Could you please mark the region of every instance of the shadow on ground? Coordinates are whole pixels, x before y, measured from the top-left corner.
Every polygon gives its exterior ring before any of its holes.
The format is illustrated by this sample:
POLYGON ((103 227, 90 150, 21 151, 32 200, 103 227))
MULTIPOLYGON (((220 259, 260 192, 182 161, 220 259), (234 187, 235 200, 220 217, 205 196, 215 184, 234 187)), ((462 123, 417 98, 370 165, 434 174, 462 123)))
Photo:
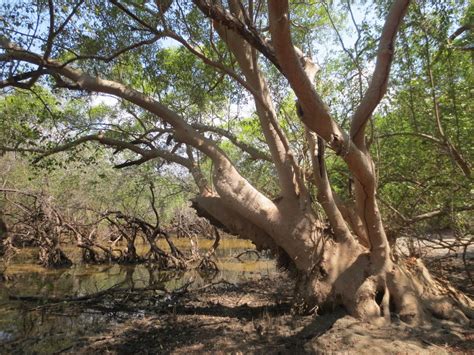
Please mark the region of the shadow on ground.
POLYGON ((436 320, 418 327, 408 325, 394 318, 390 325, 377 326, 361 322, 347 315, 343 309, 336 309, 332 312, 321 316, 301 316, 292 314, 289 301, 291 288, 288 280, 281 277, 277 280, 263 280, 256 282, 250 282, 233 289, 216 287, 197 294, 190 295, 181 299, 177 303, 168 305, 168 309, 158 314, 148 314, 140 318, 132 318, 96 336, 90 337, 67 351, 74 353, 144 354, 159 353, 252 353, 281 354, 324 353, 341 352, 357 354, 361 353, 384 354, 414 353, 419 354, 441 354, 455 351, 468 352, 474 348, 472 328, 448 322, 436 320))

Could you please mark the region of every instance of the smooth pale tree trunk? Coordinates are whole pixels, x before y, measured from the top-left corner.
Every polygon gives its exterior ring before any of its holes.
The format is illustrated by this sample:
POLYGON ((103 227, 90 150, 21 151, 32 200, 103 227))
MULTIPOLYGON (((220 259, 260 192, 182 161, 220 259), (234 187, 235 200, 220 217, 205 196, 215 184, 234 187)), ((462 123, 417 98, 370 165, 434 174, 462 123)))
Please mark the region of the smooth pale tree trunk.
POLYGON ((419 260, 400 260, 393 254, 387 239, 377 203, 375 170, 365 140, 365 128, 374 110, 385 93, 397 29, 409 4, 409 0, 394 0, 381 34, 377 60, 370 85, 353 117, 350 132, 343 132, 314 88, 314 64, 294 46, 291 39, 289 6, 286 0, 268 0, 268 8, 271 42, 262 38, 247 26, 238 1, 230 0, 229 12, 216 2, 193 0, 201 11, 215 21, 215 27, 235 58, 245 79, 239 77, 238 81, 252 93, 262 131, 269 149, 281 192, 281 199, 273 202, 244 178, 221 148, 181 116, 155 99, 121 83, 89 75, 71 66, 21 48, 4 37, 0 37, 1 61, 17 61, 44 68, 44 75, 54 74, 53 79, 73 89, 109 94, 127 101, 159 119, 173 131, 174 140, 187 147, 188 159, 155 146, 148 147, 97 135, 86 136, 49 151, 46 155, 65 150, 87 141, 92 141, 122 150, 126 149, 142 157, 140 161, 161 158, 181 164, 189 170, 201 194, 193 201, 198 212, 235 234, 251 239, 261 249, 269 249, 284 255, 291 262, 296 282, 297 297, 302 310, 322 309, 342 305, 353 315, 366 320, 389 320, 391 310, 397 312, 406 320, 419 320, 430 314, 464 320, 472 302, 435 282, 419 260), (318 201, 327 216, 328 223, 319 220, 310 200, 300 168, 294 158, 280 127, 268 85, 258 66, 257 51, 267 57, 287 80, 297 98, 299 115, 307 130, 307 137, 318 201), (342 201, 331 188, 324 160, 324 146, 333 150, 346 164, 355 182, 355 204, 342 201), (212 186, 208 183, 193 158, 193 151, 198 151, 212 161, 212 186))
POLYGON ((410 322, 418 322, 426 319, 433 315, 440 318, 453 319, 460 322, 468 322, 467 316, 472 317, 473 301, 450 288, 447 293, 446 287, 433 279, 420 260, 412 260, 392 259, 391 269, 382 271, 373 264, 370 251, 354 239, 337 242, 333 232, 323 228, 320 222, 311 214, 301 214, 296 216, 292 213, 285 214, 284 207, 280 212, 282 216, 281 222, 271 234, 229 209, 219 197, 213 197, 197 197, 194 201, 194 207, 204 216, 226 228, 230 232, 252 240, 259 249, 272 249, 276 255, 289 257, 293 266, 291 274, 296 279, 296 296, 295 303, 298 309, 304 312, 311 310, 330 310, 337 306, 344 306, 352 316, 371 321, 388 320, 392 311, 398 313, 401 319, 410 322), (282 243, 283 239, 290 241, 298 239, 300 243, 282 243))

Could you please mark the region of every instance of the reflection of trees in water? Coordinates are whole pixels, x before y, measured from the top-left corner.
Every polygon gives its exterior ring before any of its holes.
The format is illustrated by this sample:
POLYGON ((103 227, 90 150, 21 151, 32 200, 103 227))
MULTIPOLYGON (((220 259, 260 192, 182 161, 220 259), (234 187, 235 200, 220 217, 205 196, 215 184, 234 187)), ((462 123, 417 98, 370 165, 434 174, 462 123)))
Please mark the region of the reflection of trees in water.
POLYGON ((63 294, 73 289, 74 278, 70 276, 66 269, 59 269, 52 273, 42 273, 36 272, 20 274, 8 274, 8 278, 4 284, 4 286, 9 293, 13 294, 20 293, 24 293, 38 295, 63 294))
POLYGON ((117 284, 121 284, 121 289, 125 288, 133 290, 145 287, 160 286, 157 288, 165 288, 166 284, 172 281, 176 281, 182 279, 186 273, 185 271, 179 269, 173 270, 164 270, 158 265, 150 263, 145 264, 127 265, 120 265, 118 275, 119 273, 121 281, 117 280, 117 284))
MULTIPOLYGON (((149 310, 154 312, 161 307, 165 307, 177 297, 188 290, 188 286, 193 282, 196 288, 215 282, 217 277, 232 281, 225 273, 196 270, 184 271, 180 270, 164 271, 156 264, 140 264, 136 265, 115 265, 73 268, 72 270, 57 270, 49 274, 36 274, 34 286, 30 288, 32 294, 37 295, 49 291, 52 299, 54 293, 62 292, 60 297, 54 300, 46 297, 36 303, 28 302, 14 302, 16 310, 11 314, 9 322, 14 335, 23 338, 20 346, 25 348, 46 349, 53 342, 71 342, 76 337, 90 331, 95 327, 116 321, 125 314, 149 310), (70 302, 72 298, 79 298, 85 295, 92 295, 89 301, 70 302), (61 297, 68 300, 60 302, 61 297), (47 284, 52 285, 49 290, 47 284)), ((16 286, 19 294, 31 294, 25 292, 26 285, 31 284, 31 274, 24 276, 16 286)), ((235 271, 233 278, 242 271, 235 271)))
POLYGON ((197 273, 203 281, 207 282, 211 282, 221 275, 221 273, 219 270, 215 269, 196 269, 197 273))
POLYGON ((66 294, 85 294, 93 292, 97 292, 99 290, 109 286, 108 284, 104 285, 104 281, 107 283, 115 283, 115 279, 117 278, 117 274, 113 274, 114 264, 107 264, 99 267, 87 268, 83 266, 74 268, 71 277, 73 280, 73 288, 66 291, 66 294))
POLYGON ((145 267, 148 273, 148 286, 158 285, 162 285, 164 287, 166 283, 173 279, 177 279, 181 278, 184 274, 184 272, 179 270, 174 270, 164 271, 157 266, 153 264, 146 264, 145 267))
MULTIPOLYGON (((129 264, 151 262, 161 265, 162 269, 178 268, 183 269, 191 269, 197 264, 201 267, 214 266, 206 260, 206 256, 201 257, 197 251, 188 256, 176 246, 168 233, 160 225, 160 217, 155 207, 155 197, 152 183, 149 187, 152 198, 150 204, 155 216, 149 220, 118 211, 88 211, 93 213, 90 221, 81 219, 79 211, 75 211, 75 217, 69 215, 53 203, 53 198, 44 192, 24 191, 14 189, 0 188, 0 192, 11 195, 8 205, 8 216, 15 220, 9 233, 10 237, 16 241, 15 245, 2 242, 6 233, 6 226, 0 218, 0 254, 3 253, 4 246, 10 245, 9 252, 17 251, 16 246, 32 245, 38 247, 38 255, 41 265, 48 268, 69 267, 73 264, 69 254, 64 251, 64 244, 73 245, 81 250, 82 263, 93 264, 111 263, 120 264, 129 264), (137 245, 140 238, 143 245, 147 245, 148 250, 144 255, 140 254, 137 245), (162 248, 159 244, 160 240, 165 241, 166 248, 162 248), (199 264, 199 258, 204 262, 199 264)), ((201 228, 191 225, 180 224, 180 231, 191 240, 195 239, 197 235, 206 235, 201 228)))
POLYGON ((135 289, 135 285, 134 278, 135 268, 133 267, 121 267, 121 270, 125 269, 124 270, 124 282, 123 280, 124 285, 131 289, 135 289))
POLYGON ((73 307, 69 304, 44 305, 40 304, 34 305, 30 303, 18 302, 15 307, 11 307, 11 312, 7 313, 7 319, 1 319, 9 327, 4 327, 5 333, 12 342, 9 349, 13 349, 12 353, 20 354, 23 353, 53 353, 52 349, 56 349, 67 348, 68 344, 72 343, 85 334, 93 332, 93 330, 113 321, 114 315, 100 312, 95 312, 80 305, 76 305, 73 307))

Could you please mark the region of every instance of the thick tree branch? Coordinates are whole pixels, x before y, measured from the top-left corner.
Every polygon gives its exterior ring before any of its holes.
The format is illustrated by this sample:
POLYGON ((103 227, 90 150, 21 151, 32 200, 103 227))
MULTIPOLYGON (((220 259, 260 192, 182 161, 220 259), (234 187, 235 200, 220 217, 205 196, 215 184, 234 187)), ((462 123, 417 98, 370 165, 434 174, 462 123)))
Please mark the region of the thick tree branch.
MULTIPOLYGON (((224 152, 213 142, 197 132, 180 116, 176 113, 152 98, 138 91, 117 82, 94 77, 53 60, 45 60, 37 54, 23 50, 3 37, 0 41, 0 45, 5 49, 5 53, 0 55, 0 61, 23 61, 37 65, 41 65, 55 72, 76 84, 83 90, 108 94, 124 99, 159 117, 174 128, 174 140, 193 146, 213 160, 214 166, 213 174, 214 184, 218 193, 229 206, 264 229, 271 231, 282 222, 280 212, 274 202, 269 199, 256 189, 245 179, 239 174, 224 152)), ((288 238, 288 234, 281 231, 275 235, 283 248, 287 248, 290 253, 294 249, 294 245, 299 245, 303 250, 309 246, 310 241, 296 237, 288 238)), ((312 259, 297 261, 302 269, 308 268, 313 263, 312 259)))
MULTIPOLYGON (((283 158, 277 156, 277 166, 279 160, 290 160, 293 167, 296 172, 300 171, 292 156, 288 157, 289 153, 289 145, 277 122, 275 117, 273 117, 274 110, 271 106, 271 100, 265 98, 259 85, 262 81, 261 76, 254 80, 253 81, 248 78, 248 71, 247 74, 247 78, 250 82, 244 80, 236 73, 221 63, 211 60, 194 47, 189 44, 184 38, 173 32, 168 30, 161 32, 158 31, 142 20, 137 17, 127 9, 120 5, 121 10, 125 12, 129 16, 142 25, 146 27, 151 31, 157 34, 164 35, 177 41, 187 48, 192 53, 202 60, 206 64, 211 66, 228 75, 247 89, 255 98, 257 106, 262 105, 260 106, 269 113, 268 115, 271 122, 270 122, 282 143, 286 152, 283 152, 283 158)), ((290 171, 290 183, 293 179, 293 172, 290 171)), ((300 191, 304 190, 303 184, 300 184, 300 191)), ((239 37, 242 43, 246 44, 243 38, 239 37)), ((115 1, 114 5, 119 5, 115 1)), ((236 19, 240 21, 237 15, 236 19)), ((247 152, 251 152, 248 148, 247 152)), ((250 21, 248 18, 246 22, 250 21)), ((289 170, 292 170, 291 166, 289 170)))
POLYGON ((17 87, 23 89, 27 89, 31 88, 39 77, 40 76, 49 72, 45 69, 38 69, 11 76, 5 79, 0 81, 0 89, 5 87, 12 86, 17 87), (25 83, 21 81, 31 79, 25 83))
POLYGON ((270 45, 258 32, 254 27, 247 27, 246 24, 232 14, 221 6, 207 0, 193 0, 193 3, 200 9, 203 14, 230 29, 238 33, 254 48, 260 52, 278 68, 280 68, 279 63, 270 45))
POLYGON ((467 31, 472 31, 474 28, 474 24, 468 24, 460 27, 455 31, 454 31, 452 35, 450 35, 448 41, 451 42, 453 41, 462 34, 467 31))
POLYGON ((373 112, 382 99, 386 92, 388 83, 391 65, 394 55, 395 39, 400 25, 410 3, 410 0, 395 0, 391 7, 383 28, 378 48, 376 64, 370 84, 363 98, 352 119, 350 134, 352 139, 359 148, 365 148, 364 135, 365 127, 373 112))
POLYGON ((452 212, 458 212, 469 211, 474 210, 474 205, 465 205, 467 206, 451 207, 453 208, 448 207, 443 209, 440 209, 424 213, 407 219, 405 222, 410 224, 438 216, 452 212))
POLYGON ((211 196, 215 194, 208 180, 205 176, 201 169, 199 162, 195 160, 192 147, 186 145, 186 152, 189 159, 192 167, 188 168, 195 182, 199 189, 201 196, 211 196))
POLYGON ((329 220, 337 241, 340 242, 354 242, 353 238, 337 205, 334 199, 333 194, 328 177, 325 163, 324 150, 324 141, 314 133, 307 130, 306 135, 309 145, 310 156, 312 161, 313 173, 315 184, 318 190, 317 197, 318 201, 323 208, 329 220))
POLYGON ((287 0, 278 1, 276 0, 269 0, 268 5, 269 9, 270 29, 272 37, 272 42, 283 73, 288 80, 299 101, 303 111, 304 123, 314 132, 321 136, 337 153, 342 154, 347 151, 347 137, 337 124, 331 117, 328 109, 320 97, 315 90, 311 80, 306 73, 304 67, 308 65, 314 65, 309 58, 305 58, 303 63, 301 57, 297 52, 292 42, 290 30, 290 24, 288 4, 287 0))
POLYGON ((370 247, 369 239, 367 233, 367 231, 363 222, 357 212, 355 207, 353 203, 346 201, 344 201, 333 191, 334 200, 340 212, 344 219, 348 224, 357 237, 360 243, 366 247, 370 247))
MULTIPOLYGON (((256 51, 236 32, 217 22, 215 26, 220 36, 235 57, 247 81, 255 88, 255 92, 252 93, 255 101, 256 109, 265 139, 268 146, 277 171, 279 182, 282 192, 282 196, 287 197, 287 201, 296 201, 298 194, 307 195, 303 193, 305 190, 304 184, 298 181, 300 173, 289 146, 287 139, 278 123, 277 114, 275 110, 267 83, 259 68, 256 51)), ((241 8, 236 1, 230 0, 229 4, 232 14, 239 19, 245 17, 242 13, 241 8)))

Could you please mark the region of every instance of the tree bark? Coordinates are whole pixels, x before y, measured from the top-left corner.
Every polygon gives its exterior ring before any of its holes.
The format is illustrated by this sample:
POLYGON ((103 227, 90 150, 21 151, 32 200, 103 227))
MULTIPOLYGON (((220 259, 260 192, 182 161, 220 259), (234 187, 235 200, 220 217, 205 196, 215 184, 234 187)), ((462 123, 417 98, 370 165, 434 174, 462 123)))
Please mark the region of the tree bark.
MULTIPOLYGON (((186 145, 188 158, 156 148, 148 150, 133 144, 94 135, 80 138, 127 149, 141 156, 140 162, 159 157, 181 164, 189 170, 199 189, 199 196, 194 199, 194 206, 200 215, 205 216, 232 233, 249 238, 261 249, 282 250, 294 264, 299 298, 303 309, 323 308, 343 304, 352 315, 369 320, 389 319, 391 309, 397 311, 407 320, 421 319, 429 309, 444 315, 450 315, 449 306, 437 306, 454 304, 440 291, 442 287, 432 279, 421 264, 405 262, 392 256, 376 200, 377 181, 372 159, 365 141, 365 127, 386 91, 398 28, 409 5, 409 0, 395 0, 390 8, 381 36, 375 69, 369 87, 353 117, 350 132, 346 133, 336 122, 314 86, 314 63, 293 45, 290 27, 291 22, 288 0, 268 0, 268 9, 271 43, 263 38, 242 8, 240 1, 230 0, 229 12, 217 2, 193 1, 205 15, 213 19, 220 36, 236 59, 245 81, 233 71, 209 60, 175 34, 171 35, 206 63, 226 73, 252 94, 262 130, 274 163, 282 196, 280 201, 273 201, 258 190, 243 177, 223 150, 180 115, 153 98, 121 83, 92 76, 69 65, 49 58, 49 50, 43 56, 21 48, 4 37, 0 37, 0 61, 21 62, 41 68, 31 76, 51 74, 66 87, 116 96, 129 102, 157 117, 172 128, 175 141, 186 145), (300 169, 282 132, 267 81, 259 67, 258 51, 263 54, 285 77, 296 95, 301 119, 308 131, 307 137, 318 201, 323 208, 328 219, 330 228, 314 214, 300 169), (355 204, 343 203, 331 188, 324 155, 325 143, 347 164, 355 183, 355 204), (212 187, 201 171, 193 156, 195 149, 212 160, 212 187)), ((140 20, 140 24, 156 35, 157 29, 140 20)))

